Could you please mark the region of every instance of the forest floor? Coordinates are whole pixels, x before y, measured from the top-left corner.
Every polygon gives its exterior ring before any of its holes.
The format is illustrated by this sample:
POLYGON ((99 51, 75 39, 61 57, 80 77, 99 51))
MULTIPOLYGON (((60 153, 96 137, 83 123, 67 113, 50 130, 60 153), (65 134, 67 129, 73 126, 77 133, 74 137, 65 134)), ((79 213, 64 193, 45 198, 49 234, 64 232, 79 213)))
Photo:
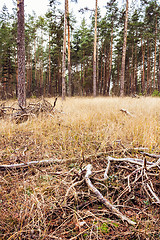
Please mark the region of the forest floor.
MULTIPOLYGON (((34 164, 18 168, 0 167, 0 239, 59 239, 63 240, 68 239, 94 240, 111 239, 160 239, 160 166, 152 163, 157 163, 160 153, 160 98, 143 97, 137 98, 114 98, 110 97, 84 98, 68 98, 63 103, 59 97, 52 113, 42 113, 37 117, 31 117, 26 121, 18 124, 12 119, 0 118, 0 165, 25 164, 32 161, 50 160, 49 164, 34 164), (86 169, 87 164, 92 164, 92 174, 88 176, 92 183, 107 201, 135 224, 130 224, 117 216, 115 212, 105 206, 87 184, 86 169), (104 180, 104 173, 107 168, 107 175, 104 180)), ((6 106, 16 105, 16 101, 7 101, 6 106)), ((46 100, 53 105, 55 99, 51 98, 46 100)), ((36 102, 36 99, 30 99, 26 102, 36 102)))

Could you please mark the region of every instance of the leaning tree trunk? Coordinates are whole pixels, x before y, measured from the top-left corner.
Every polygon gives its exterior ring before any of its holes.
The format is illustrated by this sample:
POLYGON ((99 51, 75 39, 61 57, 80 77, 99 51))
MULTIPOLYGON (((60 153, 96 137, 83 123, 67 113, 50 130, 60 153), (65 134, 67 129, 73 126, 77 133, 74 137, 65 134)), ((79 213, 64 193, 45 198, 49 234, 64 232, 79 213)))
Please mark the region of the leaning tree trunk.
POLYGON ((26 105, 26 98, 25 79, 25 42, 24 23, 24 0, 17 0, 17 16, 18 20, 17 39, 17 48, 18 66, 18 103, 20 107, 24 108, 26 105))
POLYGON ((122 57, 121 73, 120 82, 120 96, 124 96, 124 85, 125 69, 125 62, 126 54, 127 38, 127 33, 128 17, 128 0, 126 0, 126 10, 125 19, 124 34, 124 40, 123 44, 122 57))
POLYGON ((94 48, 93 63, 93 96, 96 97, 96 74, 97 76, 96 71, 96 67, 97 63, 96 58, 97 42, 97 4, 98 0, 95 0, 95 27, 94 42, 94 48))

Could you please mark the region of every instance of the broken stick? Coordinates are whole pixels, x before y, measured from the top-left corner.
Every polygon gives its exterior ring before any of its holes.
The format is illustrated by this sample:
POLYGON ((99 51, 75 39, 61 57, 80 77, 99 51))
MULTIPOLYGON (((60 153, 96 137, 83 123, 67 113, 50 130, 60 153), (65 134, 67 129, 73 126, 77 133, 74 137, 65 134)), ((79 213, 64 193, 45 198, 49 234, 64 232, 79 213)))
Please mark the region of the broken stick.
POLYGON ((117 216, 123 221, 127 221, 129 224, 134 225, 137 223, 131 220, 120 212, 117 208, 113 205, 104 197, 103 196, 95 186, 94 186, 89 178, 89 177, 92 173, 91 168, 92 170, 92 165, 90 164, 88 165, 87 165, 85 169, 86 169, 86 171, 85 180, 88 187, 97 197, 102 204, 103 204, 108 208, 117 216))

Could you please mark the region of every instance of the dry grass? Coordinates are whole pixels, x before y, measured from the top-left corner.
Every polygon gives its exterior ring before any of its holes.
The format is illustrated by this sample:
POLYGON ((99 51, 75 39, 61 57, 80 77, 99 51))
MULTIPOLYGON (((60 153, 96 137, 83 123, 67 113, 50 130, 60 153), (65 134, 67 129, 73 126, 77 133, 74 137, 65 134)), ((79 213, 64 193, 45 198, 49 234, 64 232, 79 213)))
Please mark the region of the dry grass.
MULTIPOLYGON (((138 147, 147 147, 150 153, 160 154, 160 98, 143 98, 138 99, 128 98, 99 98, 67 98, 64 103, 58 98, 55 113, 51 115, 42 115, 37 118, 33 118, 25 122, 18 125, 12 121, 0 120, 0 164, 9 164, 52 158, 68 160, 60 164, 55 163, 50 166, 40 169, 39 167, 29 168, 28 171, 18 171, 3 173, 0 176, 1 213, 0 226, 0 239, 61 239, 94 239, 112 239, 113 235, 118 239, 158 239, 159 235, 159 219, 157 218, 159 211, 155 206, 147 205, 148 199, 143 198, 143 204, 137 203, 128 210, 128 214, 132 217, 136 215, 136 208, 141 208, 142 212, 137 217, 139 223, 137 228, 133 229, 133 227, 128 228, 124 223, 117 224, 118 219, 113 220, 103 217, 104 224, 96 218, 96 209, 102 210, 97 202, 94 206, 94 196, 91 200, 87 195, 86 185, 84 185, 84 196, 80 199, 72 193, 70 197, 70 209, 63 207, 63 201, 67 190, 73 181, 75 171, 78 170, 83 157, 87 162, 91 163, 96 167, 106 167, 105 158, 106 155, 127 157, 126 149, 138 147), (82 203, 89 201, 88 205, 93 207, 92 211, 88 207, 80 211, 73 208, 82 203), (126 115, 119 110, 122 108, 126 109, 135 116, 133 117, 126 115), (86 225, 81 227, 77 223, 86 218, 86 225), (63 173, 55 177, 54 172, 63 173), (99 153, 103 154, 101 158, 97 158, 99 153), (71 174, 65 175, 69 170, 71 174), (86 211, 91 211, 90 215, 86 211)), ((109 199, 114 200, 116 196, 112 193, 109 199)), ((53 105, 54 99, 48 99, 53 105)), ((131 155, 138 157, 138 152, 131 155)), ((117 185, 123 187, 118 180, 117 185)), ((11 105, 13 101, 6 104, 11 105)), ((137 202, 141 201, 140 196, 137 202)), ((159 187, 159 177, 157 183, 159 187)), ((109 213, 105 215, 110 217, 109 213)))

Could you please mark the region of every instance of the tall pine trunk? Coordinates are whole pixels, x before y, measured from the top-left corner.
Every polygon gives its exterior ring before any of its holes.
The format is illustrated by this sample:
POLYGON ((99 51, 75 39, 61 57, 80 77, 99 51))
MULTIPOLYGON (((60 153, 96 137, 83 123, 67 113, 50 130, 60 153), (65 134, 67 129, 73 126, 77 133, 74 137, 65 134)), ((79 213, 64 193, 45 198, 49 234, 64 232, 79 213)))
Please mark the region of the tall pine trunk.
POLYGON ((109 97, 110 86, 111 78, 112 66, 112 62, 113 48, 113 22, 112 25, 111 36, 110 51, 110 57, 109 70, 109 74, 107 88, 107 94, 109 97))
POLYGON ((157 45, 156 47, 157 41, 157 15, 156 17, 155 32, 155 46, 154 61, 154 65, 153 80, 153 90, 155 90, 156 86, 155 75, 156 77, 156 57, 157 45))
POLYGON ((20 107, 24 108, 26 105, 26 97, 25 78, 25 42, 24 23, 24 0, 17 0, 17 16, 18 20, 17 39, 17 48, 18 66, 18 103, 20 107))
POLYGON ((147 40, 147 94, 150 94, 151 92, 151 86, 150 71, 150 43, 148 39, 147 40))
POLYGON ((70 44, 70 32, 69 17, 69 7, 68 0, 67 1, 67 21, 68 35, 68 94, 70 98, 71 94, 71 84, 72 86, 71 81, 71 59, 70 44))
POLYGON ((121 71, 120 84, 120 96, 124 96, 124 86, 125 70, 125 61, 126 55, 127 39, 127 34, 128 18, 128 0, 126 0, 126 10, 125 19, 124 34, 124 40, 123 44, 122 57, 121 71))
MULTIPOLYGON (((135 56, 134 69, 134 94, 136 92, 137 94, 137 89, 138 91, 137 86, 137 43, 135 43, 135 56)), ((137 34, 136 35, 137 37, 137 34)))
POLYGON ((103 95, 105 95, 106 91, 106 47, 104 47, 104 60, 103 73, 103 95))
POLYGON ((160 43, 159 45, 159 67, 158 80, 158 85, 157 83, 158 86, 158 90, 160 94, 160 43))
POLYGON ((143 45, 142 38, 141 36, 141 41, 142 55, 142 65, 141 80, 141 90, 143 94, 145 91, 145 41, 143 45))
POLYGON ((66 63, 66 36, 67 20, 67 0, 65 0, 65 7, 64 22, 64 31, 63 44, 63 48, 62 63, 62 100, 65 100, 66 94, 66 88, 65 79, 66 65, 65 67, 66 63))
POLYGON ((50 38, 50 32, 49 35, 49 85, 48 83, 49 87, 49 91, 48 91, 50 95, 52 93, 51 88, 51 51, 50 38))
POLYGON ((95 26, 94 41, 94 47, 93 62, 93 96, 96 97, 96 90, 97 92, 96 85, 97 85, 96 82, 96 75, 97 77, 96 70, 97 63, 96 59, 97 43, 97 4, 98 0, 95 0, 95 26))

